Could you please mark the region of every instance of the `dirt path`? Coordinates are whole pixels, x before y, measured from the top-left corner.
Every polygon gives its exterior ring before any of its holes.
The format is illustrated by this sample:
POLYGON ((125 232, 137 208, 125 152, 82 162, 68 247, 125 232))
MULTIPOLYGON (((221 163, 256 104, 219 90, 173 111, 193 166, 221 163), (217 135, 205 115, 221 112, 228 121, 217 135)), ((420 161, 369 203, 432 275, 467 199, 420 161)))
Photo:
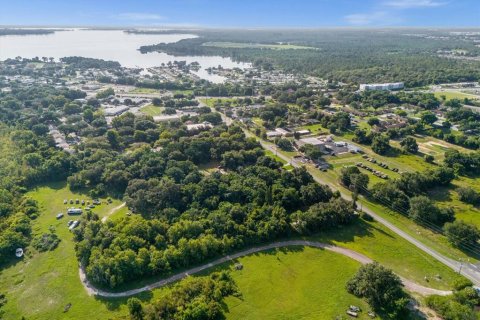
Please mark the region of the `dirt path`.
MULTIPOLYGON (((147 291, 167 285, 182 279, 192 274, 195 274, 220 264, 231 261, 240 257, 267 250, 284 247, 293 246, 306 246, 324 249, 347 256, 363 264, 369 263, 373 261, 369 258, 359 253, 352 250, 332 245, 319 242, 302 240, 293 240, 289 241, 283 241, 256 247, 235 253, 218 259, 206 264, 178 273, 167 278, 137 289, 134 289, 121 292, 108 292, 94 287, 87 279, 83 269, 79 267, 79 273, 81 281, 89 295, 93 295, 111 298, 128 297, 142 292, 147 291)), ((433 294, 442 295, 446 295, 452 293, 449 291, 439 290, 422 286, 404 278, 401 278, 406 290, 418 293, 422 295, 429 295, 433 294)))
POLYGON ((117 211, 124 207, 125 207, 126 203, 125 202, 121 204, 116 207, 113 208, 101 219, 102 223, 105 223, 109 216, 110 216, 117 211))

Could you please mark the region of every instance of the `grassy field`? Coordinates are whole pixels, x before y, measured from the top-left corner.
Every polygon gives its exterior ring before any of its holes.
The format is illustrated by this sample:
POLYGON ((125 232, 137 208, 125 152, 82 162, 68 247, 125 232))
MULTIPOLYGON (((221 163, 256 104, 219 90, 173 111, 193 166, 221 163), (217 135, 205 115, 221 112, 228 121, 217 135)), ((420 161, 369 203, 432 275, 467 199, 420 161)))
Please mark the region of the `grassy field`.
POLYGON ((202 164, 201 163, 198 167, 200 171, 201 172, 205 175, 209 175, 219 170, 218 167, 220 166, 220 162, 213 161, 208 163, 202 164))
POLYGON ((205 46, 225 48, 249 48, 260 49, 283 50, 296 50, 300 49, 307 50, 318 50, 318 48, 297 45, 287 44, 271 44, 249 43, 225 42, 207 42, 202 44, 205 46))
POLYGON ((281 158, 273 153, 272 151, 266 150, 265 152, 266 156, 268 156, 284 164, 286 164, 286 161, 281 158))
MULTIPOLYGON (((360 145, 352 141, 354 135, 350 132, 343 134, 337 134, 335 137, 335 141, 345 141, 352 142, 360 147, 368 156, 386 164, 391 168, 397 168, 401 171, 423 171, 430 168, 434 168, 434 165, 425 162, 423 158, 421 153, 416 155, 410 154, 405 154, 398 152, 393 154, 381 155, 375 153, 368 147, 370 146, 360 145)), ((392 145, 396 144, 392 141, 392 145)))
POLYGON ((297 129, 300 130, 310 130, 312 134, 328 133, 328 130, 323 128, 321 124, 311 124, 313 125, 302 126, 297 129))
POLYGON ((173 93, 173 95, 180 94, 186 95, 190 95, 194 94, 194 91, 192 90, 175 90, 173 93))
POLYGON ((458 274, 411 244, 398 236, 378 222, 366 222, 362 220, 355 225, 323 233, 322 235, 314 237, 315 240, 327 242, 354 250, 367 256, 387 267, 392 269, 398 274, 425 286, 442 289, 451 289, 452 283, 458 276, 458 274))
POLYGON ((454 208, 456 216, 459 219, 473 224, 480 228, 480 207, 471 205, 460 201, 456 188, 461 187, 468 187, 472 188, 478 192, 480 192, 480 187, 478 184, 478 178, 466 177, 459 177, 453 181, 451 187, 436 188, 428 195, 437 202, 441 206, 454 208))
POLYGON ((425 154, 429 154, 434 156, 436 162, 439 163, 444 160, 444 153, 450 149, 458 150, 461 152, 470 152, 470 150, 457 145, 452 144, 448 142, 435 138, 428 136, 418 135, 413 136, 417 141, 419 148, 419 152, 425 154))
POLYGON ((237 271, 230 267, 232 275, 242 294, 241 298, 231 297, 226 299, 227 310, 226 319, 333 319, 339 315, 343 316, 349 305, 356 305, 365 311, 361 313, 360 319, 367 319, 368 306, 365 302, 346 292, 345 285, 361 265, 357 262, 341 255, 322 250, 312 248, 292 247, 240 258, 239 262, 243 265, 243 270, 237 271))
POLYGON ((237 105, 237 98, 220 98, 212 97, 212 98, 205 99, 207 98, 202 99, 198 99, 203 103, 205 104, 209 107, 212 108, 217 104, 223 104, 230 103, 230 105, 235 106, 237 105))
POLYGON ((163 107, 160 107, 150 104, 146 106, 145 106, 140 109, 140 111, 147 115, 153 116, 157 116, 161 115, 164 109, 163 107))
POLYGON ((130 94, 154 94, 159 93, 159 90, 150 88, 136 88, 128 92, 130 94))
MULTIPOLYGON (((376 164, 371 163, 366 160, 359 154, 344 153, 336 156, 331 156, 325 157, 328 162, 332 167, 331 167, 335 174, 339 176, 342 168, 345 166, 355 166, 359 162, 363 163, 370 167, 387 175, 390 179, 397 178, 401 175, 388 169, 385 169, 376 164)), ((369 187, 371 187, 377 183, 386 181, 385 180, 376 176, 369 171, 360 168, 360 172, 367 174, 369 177, 369 187)))
POLYGON ((464 98, 475 99, 479 99, 480 97, 478 96, 457 91, 436 91, 438 92, 434 92, 435 97, 436 97, 440 99, 442 95, 446 97, 446 100, 457 99, 463 100, 464 98))
MULTIPOLYGON (((59 212, 65 212, 66 206, 62 204, 64 199, 90 199, 85 194, 73 193, 66 188, 64 184, 59 183, 37 188, 28 194, 38 201, 41 209, 41 214, 33 223, 34 234, 42 234, 48 232, 49 227, 53 226, 61 240, 59 245, 54 251, 39 253, 28 247, 25 258, 4 268, 0 274, 0 288, 6 293, 8 301, 4 308, 6 313, 4 319, 20 319, 23 315, 28 319, 105 319, 120 312, 124 312, 123 308, 116 310, 111 310, 111 303, 102 301, 88 296, 80 281, 78 271, 78 264, 75 256, 74 245, 71 232, 67 229, 67 221, 72 218, 66 216, 58 221, 54 216, 59 212), (63 313, 64 308, 69 302, 73 305, 67 313, 63 313)), ((102 204, 93 210, 102 217, 114 207, 119 205, 121 201, 115 200, 110 204, 102 204)))

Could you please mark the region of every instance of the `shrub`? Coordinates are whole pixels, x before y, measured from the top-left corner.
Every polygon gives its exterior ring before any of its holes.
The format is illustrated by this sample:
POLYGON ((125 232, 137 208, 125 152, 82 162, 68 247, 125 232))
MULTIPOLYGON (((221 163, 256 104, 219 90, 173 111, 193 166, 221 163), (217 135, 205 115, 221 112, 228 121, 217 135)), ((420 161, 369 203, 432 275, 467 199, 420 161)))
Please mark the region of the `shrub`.
POLYGON ((467 246, 476 246, 478 241, 480 238, 480 232, 477 227, 471 224, 466 223, 462 221, 454 221, 453 223, 449 223, 445 224, 444 228, 445 234, 449 241, 454 245, 458 247, 467 246))
POLYGON ((473 188, 467 187, 461 187, 457 189, 457 192, 461 201, 467 203, 474 205, 476 205, 480 203, 480 193, 476 192, 473 188))
POLYGON ((476 320, 477 318, 473 308, 478 302, 478 295, 474 289, 468 286, 456 292, 452 295, 446 296, 441 296, 435 295, 429 296, 425 299, 427 306, 434 310, 445 320, 476 320))
POLYGON ((473 284, 471 281, 465 278, 461 277, 458 278, 454 280, 453 286, 454 290, 458 291, 470 286, 474 285, 473 284))
POLYGON ((388 137, 382 134, 378 134, 380 135, 375 135, 372 141, 372 145, 371 147, 374 152, 378 154, 383 155, 387 153, 391 148, 388 137))
POLYGON ((41 252, 54 250, 58 245, 60 241, 60 240, 56 234, 52 233, 47 233, 37 237, 33 240, 32 244, 34 248, 41 252))

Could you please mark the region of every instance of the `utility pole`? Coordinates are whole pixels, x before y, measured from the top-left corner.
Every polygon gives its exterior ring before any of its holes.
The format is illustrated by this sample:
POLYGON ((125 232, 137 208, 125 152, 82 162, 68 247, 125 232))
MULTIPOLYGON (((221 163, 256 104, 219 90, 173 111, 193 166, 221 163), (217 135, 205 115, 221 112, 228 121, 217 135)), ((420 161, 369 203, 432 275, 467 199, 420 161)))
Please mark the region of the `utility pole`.
MULTIPOLYGON (((464 259, 460 258, 459 257, 460 264, 458 273, 461 274, 461 271, 464 264, 464 259)), ((466 259, 467 263, 469 262, 469 258, 466 259)))

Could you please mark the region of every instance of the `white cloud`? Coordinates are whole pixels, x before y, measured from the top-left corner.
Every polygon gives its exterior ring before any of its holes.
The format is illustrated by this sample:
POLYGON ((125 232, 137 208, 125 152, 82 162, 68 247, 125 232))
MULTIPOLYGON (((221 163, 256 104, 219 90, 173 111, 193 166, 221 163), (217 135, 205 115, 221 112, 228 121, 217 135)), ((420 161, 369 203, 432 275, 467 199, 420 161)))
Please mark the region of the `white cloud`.
POLYGON ((449 3, 437 0, 383 0, 383 2, 378 2, 376 8, 371 8, 372 12, 350 14, 344 17, 345 21, 354 26, 380 26, 397 25, 404 22, 405 10, 420 8, 430 8, 443 6, 449 3))
POLYGON ((402 20, 397 17, 392 16, 392 15, 385 11, 375 11, 377 12, 365 13, 361 13, 351 14, 344 17, 345 20, 351 25, 358 26, 381 25, 389 25, 398 24, 402 20))
POLYGON ((441 6, 446 5, 446 2, 444 2, 433 0, 392 0, 384 3, 387 6, 402 9, 418 8, 425 7, 437 7, 441 6))
POLYGON ((162 16, 157 14, 145 13, 128 12, 126 13, 121 13, 116 16, 119 19, 123 20, 142 21, 146 21, 151 20, 149 21, 158 20, 162 20, 165 18, 162 16))
POLYGON ((182 22, 176 23, 171 23, 157 22, 153 22, 149 24, 149 26, 156 27, 176 28, 198 28, 202 26, 201 24, 191 23, 180 23, 182 22))

